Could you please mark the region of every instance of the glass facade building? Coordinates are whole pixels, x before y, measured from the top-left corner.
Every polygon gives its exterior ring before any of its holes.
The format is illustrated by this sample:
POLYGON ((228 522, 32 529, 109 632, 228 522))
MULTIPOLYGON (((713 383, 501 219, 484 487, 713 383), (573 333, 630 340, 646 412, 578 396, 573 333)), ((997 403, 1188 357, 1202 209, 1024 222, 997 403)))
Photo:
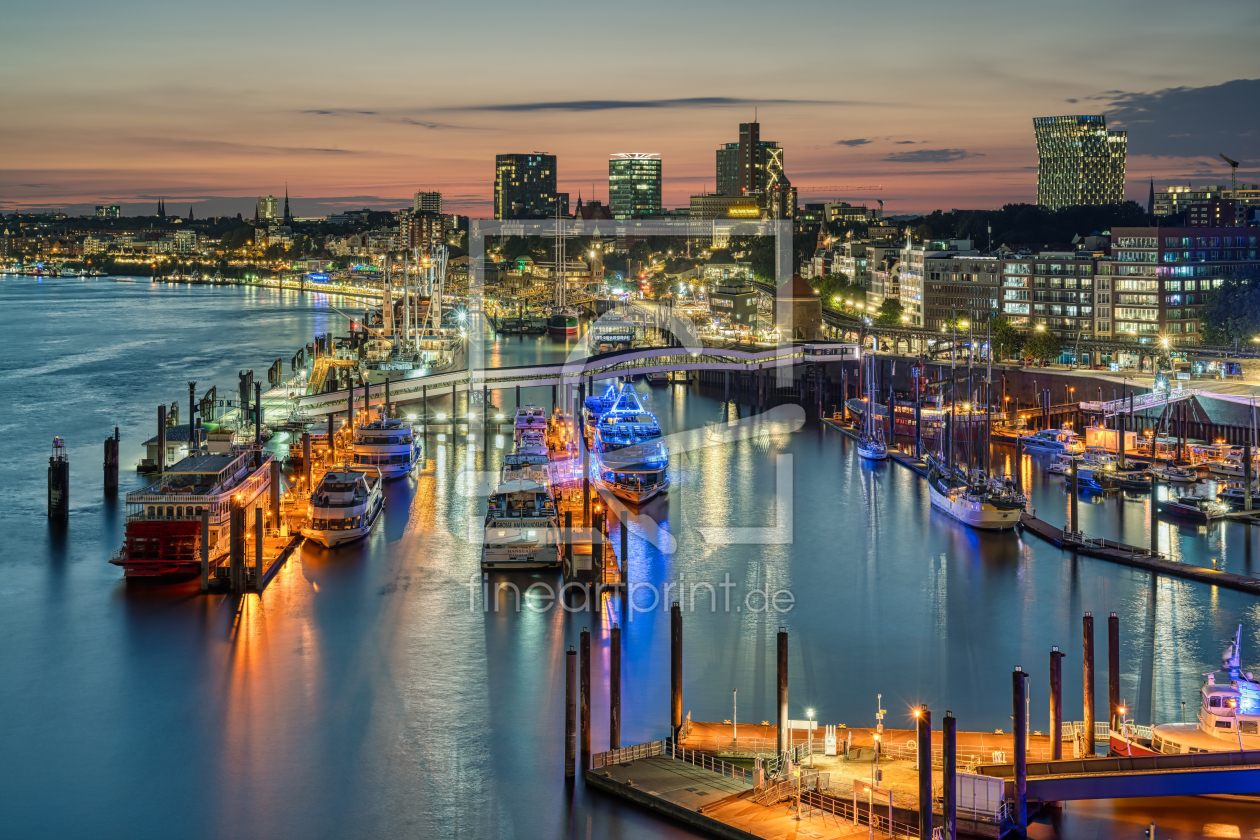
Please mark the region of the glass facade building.
POLYGON ((556 156, 538 153, 524 154, 504 154, 496 156, 496 170, 494 190, 494 219, 531 218, 554 218, 558 210, 563 215, 568 215, 568 193, 557 193, 557 177, 556 156))
POLYGON ((662 160, 655 153, 619 153, 610 158, 608 168, 608 187, 609 203, 613 217, 619 219, 646 216, 657 216, 661 215, 662 173, 662 160))
POLYGON ((1059 116, 1034 118, 1034 130, 1039 158, 1037 204, 1056 210, 1068 206, 1117 204, 1123 202, 1127 151, 1127 132, 1107 130, 1104 116, 1059 116))

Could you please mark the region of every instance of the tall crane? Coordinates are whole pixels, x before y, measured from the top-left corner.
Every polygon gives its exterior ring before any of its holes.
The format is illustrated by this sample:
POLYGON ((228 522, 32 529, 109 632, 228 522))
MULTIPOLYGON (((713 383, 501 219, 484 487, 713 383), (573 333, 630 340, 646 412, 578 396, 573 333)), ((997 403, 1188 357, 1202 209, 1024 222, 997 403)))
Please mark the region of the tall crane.
POLYGON ((1220 158, 1227 162, 1231 167, 1231 198, 1236 190, 1236 172, 1240 162, 1233 160, 1222 153, 1218 153, 1220 158))

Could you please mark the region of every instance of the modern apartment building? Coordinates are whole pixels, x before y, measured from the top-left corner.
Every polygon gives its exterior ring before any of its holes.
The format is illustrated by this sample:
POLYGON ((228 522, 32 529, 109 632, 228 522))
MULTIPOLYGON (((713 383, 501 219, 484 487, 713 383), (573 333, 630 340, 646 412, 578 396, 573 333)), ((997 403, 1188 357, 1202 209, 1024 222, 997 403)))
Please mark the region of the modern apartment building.
POLYGON ((1066 206, 1117 204, 1123 202, 1127 151, 1127 132, 1107 130, 1104 116, 1059 116, 1034 118, 1034 130, 1039 158, 1037 204, 1056 210, 1066 206))
POLYGON ((256 213, 258 220, 265 221, 279 218, 280 213, 278 200, 273 196, 258 197, 256 213))
POLYGON ((414 203, 413 210, 418 213, 427 213, 442 214, 442 193, 435 191, 417 191, 414 195, 414 203))
POLYGON ((1039 326, 1064 339, 1091 338, 1095 329, 1094 280, 1096 261, 1092 255, 1083 255, 1072 252, 1042 252, 1007 256, 1001 259, 1001 313, 1006 320, 1023 329, 1032 330, 1039 326))
POLYGON ((621 219, 645 216, 657 216, 661 215, 662 171, 662 161, 656 153, 619 153, 611 156, 608 166, 608 188, 609 202, 614 218, 621 219))
POLYGON ((925 286, 923 326, 932 329, 942 329, 955 318, 980 323, 999 311, 999 285, 1001 260, 990 256, 980 256, 974 251, 964 254, 954 254, 942 257, 932 256, 924 259, 925 286))
POLYGON ((116 205, 107 205, 103 206, 99 205, 95 207, 95 216, 98 218, 113 219, 117 219, 121 217, 121 213, 120 206, 116 205))
POLYGON ((1099 263, 1097 329, 1099 336, 1168 340, 1169 344, 1192 344, 1201 343, 1200 308, 1211 290, 1220 287, 1228 277, 1260 266, 1260 250, 1256 228, 1223 227, 1219 228, 1188 227, 1180 228, 1113 228, 1112 233, 1112 260, 1099 263))
POLYGON ((504 154, 496 156, 496 171, 494 189, 494 213, 496 219, 529 218, 554 218, 558 212, 562 215, 568 215, 568 193, 557 193, 557 179, 556 156, 539 153, 524 154, 504 154))
MULTIPOLYGON (((900 251, 897 267, 899 271, 898 296, 910 326, 923 326, 926 312, 925 297, 930 290, 925 284, 928 260, 940 260, 957 254, 977 255, 970 240, 939 240, 914 244, 907 238, 900 251)), ((885 293, 884 297, 892 296, 885 293)))

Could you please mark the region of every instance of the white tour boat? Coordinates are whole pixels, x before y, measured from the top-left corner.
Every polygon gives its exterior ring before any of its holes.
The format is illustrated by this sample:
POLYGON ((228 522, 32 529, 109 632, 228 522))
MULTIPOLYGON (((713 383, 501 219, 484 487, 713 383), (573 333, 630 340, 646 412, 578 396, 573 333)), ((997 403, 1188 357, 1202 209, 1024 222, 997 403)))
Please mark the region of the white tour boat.
POLYGON ((419 454, 419 442, 411 424, 406 421, 386 418, 365 424, 355 429, 353 462, 356 466, 366 468, 377 467, 384 479, 396 478, 409 474, 417 462, 419 454))
POLYGON ((613 408, 602 414, 594 426, 590 475, 596 485, 627 501, 637 505, 667 491, 668 486, 668 453, 663 441, 659 424, 654 415, 645 410, 632 384, 624 383, 621 388, 613 408))
POLYGON ((514 440, 519 443, 523 433, 534 431, 545 433, 548 425, 548 418, 544 409, 538 406, 528 405, 519 407, 516 411, 514 422, 514 440))
POLYGON ((1135 726, 1123 716, 1112 724, 1110 743, 1112 755, 1132 756, 1167 755, 1208 752, 1231 752, 1260 749, 1260 683, 1255 680, 1251 672, 1241 672, 1240 664, 1241 624, 1233 641, 1225 649, 1220 670, 1207 673, 1200 691, 1201 704, 1196 722, 1159 724, 1150 728, 1135 726))
POLYGON ((347 466, 326 472, 310 498, 309 524, 301 529, 302 535, 327 547, 332 547, 356 540, 365 536, 371 531, 383 507, 382 474, 376 466, 353 470, 347 466))
POLYGON ((1066 429, 1048 429, 1039 431, 1034 434, 1021 436, 1019 439, 1023 442, 1024 449, 1032 453, 1040 452, 1053 453, 1070 453, 1079 454, 1084 451, 1084 445, 1076 433, 1066 429))
POLYGON ((561 560, 559 547, 561 543, 556 505, 548 487, 530 479, 519 478, 500 485, 490 497, 485 523, 482 562, 482 569, 526 569, 559 567, 561 560))

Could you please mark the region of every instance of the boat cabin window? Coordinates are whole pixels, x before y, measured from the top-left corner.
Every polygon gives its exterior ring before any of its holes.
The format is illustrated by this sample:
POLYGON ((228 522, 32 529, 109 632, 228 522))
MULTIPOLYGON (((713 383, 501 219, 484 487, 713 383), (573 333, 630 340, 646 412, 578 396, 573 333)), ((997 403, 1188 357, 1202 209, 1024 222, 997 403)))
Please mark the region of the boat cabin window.
POLYGON ((1239 727, 1242 734, 1258 734, 1258 725, 1256 721, 1240 721, 1239 727))
POLYGON ((1230 720, 1226 719, 1218 720, 1214 723, 1216 728, 1221 728, 1228 729, 1232 728, 1232 724, 1230 720))
POLYGON ((155 506, 148 506, 147 511, 147 515, 151 518, 155 517, 155 506))
POLYGON ((176 517, 178 518, 182 518, 183 516, 183 508, 181 507, 177 507, 176 510, 176 517))
POLYGON ((167 518, 174 518, 174 506, 168 506, 166 510, 166 514, 167 518))
POLYGON ((1217 696, 1211 696, 1209 699, 1209 706, 1213 708, 1219 708, 1221 705, 1221 697, 1217 696))

